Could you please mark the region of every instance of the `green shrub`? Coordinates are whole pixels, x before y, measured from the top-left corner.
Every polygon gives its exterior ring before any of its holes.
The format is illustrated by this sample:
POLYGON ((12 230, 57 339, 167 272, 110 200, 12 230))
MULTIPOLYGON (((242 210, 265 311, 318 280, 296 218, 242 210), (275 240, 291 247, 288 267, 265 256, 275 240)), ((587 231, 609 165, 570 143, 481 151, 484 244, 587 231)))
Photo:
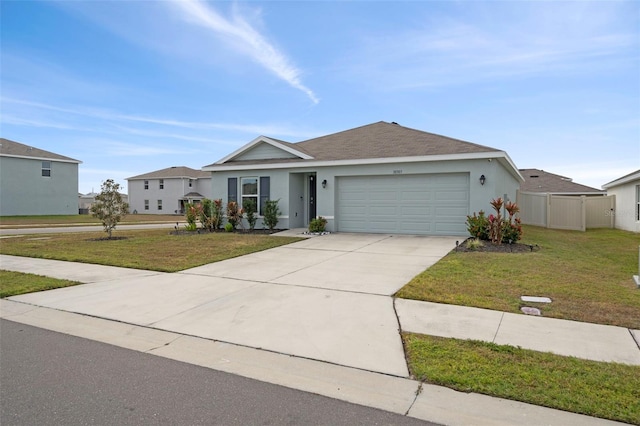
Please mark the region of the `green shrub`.
POLYGON ((201 204, 187 203, 185 205, 185 212, 187 224, 186 229, 191 231, 195 231, 197 227, 196 222, 199 217, 201 213, 202 208, 201 204))
POLYGON ((515 203, 509 202, 504 203, 501 197, 490 201, 490 203, 496 212, 496 214, 491 214, 487 217, 483 211, 480 211, 477 216, 475 212, 472 216, 467 216, 467 229, 470 235, 480 240, 491 241, 496 244, 507 243, 515 243, 521 239, 522 235, 522 231, 521 220, 514 215, 519 212, 519 208, 515 203), (503 206, 509 215, 508 218, 502 217, 501 210, 503 206))
POLYGON ((231 232, 235 229, 233 225, 230 223, 226 223, 228 224, 225 224, 224 228, 226 232, 231 232))
POLYGON ((325 231, 326 223, 327 225, 327 220, 321 216, 319 216, 319 217, 312 220, 309 224, 309 231, 312 232, 317 233, 321 233, 325 231))
POLYGON ((246 218, 249 225, 249 229, 252 230, 254 229, 257 220, 256 213, 257 209, 255 200, 251 198, 246 198, 243 203, 243 208, 246 214, 246 218))
POLYGON ((489 240, 489 226, 490 226, 488 218, 485 215, 484 211, 481 210, 478 215, 474 212, 473 216, 467 216, 467 229, 470 235, 481 240, 489 240))
POLYGON ((265 226, 269 228, 272 232, 278 222, 278 217, 281 213, 278 207, 279 200, 268 200, 265 202, 264 215, 263 222, 265 226))

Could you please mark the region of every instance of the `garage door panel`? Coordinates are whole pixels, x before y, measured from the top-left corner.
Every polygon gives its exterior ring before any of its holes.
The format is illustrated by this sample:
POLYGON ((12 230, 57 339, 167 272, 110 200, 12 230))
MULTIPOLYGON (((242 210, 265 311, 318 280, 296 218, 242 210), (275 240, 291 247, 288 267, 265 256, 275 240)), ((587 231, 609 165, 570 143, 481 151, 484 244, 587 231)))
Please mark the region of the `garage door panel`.
POLYGON ((468 191, 464 191, 458 189, 454 190, 439 190, 435 192, 435 201, 459 201, 463 202, 468 203, 468 191))
POLYGON ((371 206, 369 209, 369 214, 372 216, 393 216, 397 214, 397 208, 394 206, 371 206))
POLYGON ((466 230, 465 222, 469 203, 469 174, 437 174, 353 177, 338 178, 338 195, 337 218, 338 230, 344 232, 370 232, 439 235, 464 234, 466 230))

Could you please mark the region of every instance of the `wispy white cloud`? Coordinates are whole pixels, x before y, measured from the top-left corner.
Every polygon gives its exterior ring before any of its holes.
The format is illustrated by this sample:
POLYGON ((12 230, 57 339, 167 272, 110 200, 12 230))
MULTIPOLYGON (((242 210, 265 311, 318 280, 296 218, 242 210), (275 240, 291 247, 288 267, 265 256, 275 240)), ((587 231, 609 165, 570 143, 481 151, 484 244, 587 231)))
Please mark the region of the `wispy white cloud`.
POLYGON ((100 150, 104 151, 108 156, 123 157, 150 156, 163 155, 181 155, 198 152, 194 150, 188 150, 183 147, 165 147, 153 145, 153 146, 119 142, 105 142, 100 150))
MULTIPOLYGON (((64 107, 22 99, 1 97, 0 101, 4 104, 16 104, 34 108, 87 117, 113 122, 135 122, 153 124, 161 126, 174 127, 192 130, 215 130, 230 131, 249 134, 253 137, 260 135, 274 135, 300 137, 313 137, 319 133, 275 124, 248 124, 188 121, 133 114, 124 114, 108 110, 82 106, 74 107, 64 107)), ((43 127, 55 127, 81 130, 71 125, 49 122, 45 120, 39 121, 12 116, 8 116, 7 124, 28 125, 43 127)), ((186 135, 160 133, 156 136, 169 137, 188 140, 207 142, 215 141, 205 137, 193 137, 186 135)), ((5 113, 0 119, 0 121, 5 122, 5 113)), ((130 128, 125 128, 130 132, 135 131, 130 128)), ((154 136, 149 132, 146 136, 154 136)), ((145 130, 137 130, 141 132, 145 130)))
POLYGON ((300 70, 293 65, 290 59, 252 26, 235 8, 231 19, 224 18, 214 9, 199 0, 173 0, 173 4, 181 11, 188 22, 204 27, 227 40, 236 47, 238 51, 246 55, 286 82, 292 87, 301 91, 307 95, 315 105, 320 101, 313 91, 302 83, 300 70))
POLYGON ((485 15, 484 4, 465 4, 473 10, 454 17, 437 15, 429 17, 419 25, 415 25, 399 31, 371 31, 362 37, 361 44, 350 50, 349 71, 360 80, 367 80, 383 90, 426 88, 464 84, 491 79, 519 78, 524 76, 573 75, 631 65, 637 60, 637 50, 640 44, 633 25, 620 26, 620 11, 613 11, 601 2, 566 2, 567 4, 548 3, 543 7, 528 7, 527 2, 508 4, 497 15, 493 9, 487 22, 478 17, 485 15), (585 6, 579 3, 594 3, 585 6))

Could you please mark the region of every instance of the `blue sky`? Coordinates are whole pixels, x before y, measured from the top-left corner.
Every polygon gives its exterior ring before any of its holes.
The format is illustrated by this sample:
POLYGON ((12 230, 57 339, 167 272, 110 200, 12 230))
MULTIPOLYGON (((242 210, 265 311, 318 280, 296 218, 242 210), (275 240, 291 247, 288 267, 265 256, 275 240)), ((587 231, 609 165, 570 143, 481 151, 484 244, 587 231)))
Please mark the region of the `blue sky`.
POLYGON ((519 168, 540 168, 596 187, 640 168, 640 1, 551 1, 297 2, 99 1, 1 1, 1 136, 81 160, 79 192, 99 191, 101 182, 111 177, 126 187, 125 178, 171 166, 201 167, 214 162, 261 135, 295 142, 383 120, 505 150, 519 168))

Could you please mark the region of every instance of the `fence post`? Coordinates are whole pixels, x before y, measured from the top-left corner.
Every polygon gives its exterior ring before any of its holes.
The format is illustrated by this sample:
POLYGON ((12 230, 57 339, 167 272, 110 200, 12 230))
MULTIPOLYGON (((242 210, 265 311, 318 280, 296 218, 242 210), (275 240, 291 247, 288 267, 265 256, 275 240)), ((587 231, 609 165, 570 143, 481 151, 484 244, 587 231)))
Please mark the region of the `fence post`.
POLYGON ((546 224, 546 227, 548 228, 552 227, 550 225, 551 219, 550 221, 551 215, 551 195, 550 193, 546 193, 546 216, 545 220, 546 224))
POLYGON ((615 220, 616 212, 615 205, 616 198, 615 194, 613 194, 609 196, 611 201, 610 204, 610 218, 611 222, 610 225, 611 229, 615 229, 615 220))
POLYGON ((586 231, 586 196, 582 195, 581 197, 580 195, 581 207, 581 231, 584 232, 586 231))

